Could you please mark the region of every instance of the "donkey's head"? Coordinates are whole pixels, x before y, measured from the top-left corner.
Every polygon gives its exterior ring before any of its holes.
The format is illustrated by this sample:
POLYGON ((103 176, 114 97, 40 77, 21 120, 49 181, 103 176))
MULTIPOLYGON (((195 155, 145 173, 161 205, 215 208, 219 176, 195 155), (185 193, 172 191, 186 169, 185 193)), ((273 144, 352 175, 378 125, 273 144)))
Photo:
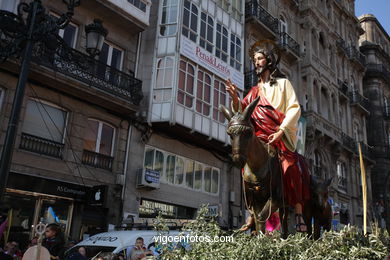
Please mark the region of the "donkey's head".
POLYGON ((254 132, 253 126, 250 121, 250 118, 258 102, 259 96, 251 103, 246 107, 244 111, 239 111, 234 114, 223 105, 220 106, 219 109, 223 113, 225 117, 228 121, 227 134, 231 137, 232 153, 232 157, 233 161, 238 167, 242 168, 245 164, 247 160, 248 148, 249 144, 252 139, 254 132))
POLYGON ((321 209, 323 209, 327 206, 328 196, 328 190, 333 178, 332 177, 323 182, 318 182, 312 175, 311 177, 311 185, 310 183, 311 189, 311 195, 315 205, 321 209))

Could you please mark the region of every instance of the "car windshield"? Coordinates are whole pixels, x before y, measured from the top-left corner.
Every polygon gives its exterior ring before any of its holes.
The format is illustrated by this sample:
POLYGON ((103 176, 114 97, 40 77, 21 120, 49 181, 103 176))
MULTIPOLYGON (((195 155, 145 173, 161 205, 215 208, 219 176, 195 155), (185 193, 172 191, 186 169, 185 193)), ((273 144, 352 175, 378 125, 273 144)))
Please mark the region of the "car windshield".
POLYGON ((72 248, 66 252, 66 256, 69 256, 77 252, 79 252, 78 251, 80 247, 84 247, 87 255, 87 258, 90 259, 93 257, 94 257, 101 253, 108 252, 112 252, 117 248, 115 247, 96 246, 77 246, 72 248))

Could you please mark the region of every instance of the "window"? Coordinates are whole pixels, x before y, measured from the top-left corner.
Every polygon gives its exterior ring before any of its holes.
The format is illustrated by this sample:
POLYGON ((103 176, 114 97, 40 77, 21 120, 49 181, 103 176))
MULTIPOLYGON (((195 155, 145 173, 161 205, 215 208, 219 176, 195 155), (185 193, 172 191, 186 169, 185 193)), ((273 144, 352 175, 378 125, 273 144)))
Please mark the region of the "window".
POLYGON ((109 125, 100 121, 93 119, 88 119, 87 124, 84 142, 84 150, 89 151, 108 156, 112 156, 113 152, 113 144, 115 129, 109 125))
POLYGON ((345 163, 338 161, 337 162, 337 168, 338 186, 339 188, 345 191, 347 190, 347 179, 346 174, 345 163))
POLYGON ((321 164, 321 159, 320 155, 318 151, 315 151, 314 154, 314 171, 313 171, 315 176, 319 178, 321 178, 321 167, 322 169, 321 164))
POLYGON ((188 38, 192 41, 196 43, 197 39, 197 35, 198 15, 198 9, 194 4, 187 0, 185 0, 184 3, 183 24, 182 30, 182 34, 188 38))
POLYGON ((217 23, 216 36, 216 46, 215 55, 219 58, 226 62, 227 62, 228 50, 228 31, 224 26, 219 23, 217 23))
POLYGON ((177 2, 177 0, 163 0, 162 9, 162 14, 160 30, 160 35, 163 36, 171 36, 175 34, 176 32, 178 7, 177 2))
POLYGON ((231 34, 231 38, 230 55, 230 65, 234 68, 236 68, 239 72, 241 69, 241 41, 237 35, 231 34))
POLYGON ((197 88, 196 105, 196 111, 206 116, 209 116, 210 112, 211 90, 211 76, 199 69, 198 72, 197 88))
POLYGON ((40 100, 29 100, 27 104, 25 116, 22 129, 22 132, 30 135, 59 143, 63 143, 64 139, 66 124, 67 112, 64 110, 54 105, 44 102, 40 100))
POLYGON ((279 20, 280 38, 280 42, 282 46, 284 46, 288 45, 288 39, 287 28, 287 24, 286 20, 282 15, 279 20))
POLYGON ((99 56, 99 60, 101 63, 98 68, 98 76, 103 79, 109 81, 113 84, 117 85, 118 84, 119 76, 116 70, 121 70, 122 68, 123 51, 116 47, 110 44, 105 42, 103 44, 101 52, 99 56))
POLYGON ((17 7, 19 3, 19 0, 0 0, 0 10, 4 10, 15 13, 17 12, 17 7))
POLYGON ((139 9, 144 12, 146 12, 146 4, 141 0, 127 0, 128 2, 132 4, 139 9))
POLYGON ((144 168, 147 168, 160 171, 161 180, 169 184, 188 188, 192 190, 215 194, 219 193, 220 173, 219 169, 173 154, 156 149, 152 147, 146 147, 145 151, 144 168))
POLYGON ((157 63, 157 77, 156 88, 170 88, 172 87, 173 77, 173 68, 174 60, 170 57, 165 57, 160 59, 159 59, 157 63))
POLYGON ((202 11, 201 16, 200 36, 200 46, 204 48, 211 53, 212 53, 213 49, 213 34, 214 22, 212 18, 208 15, 202 11))
POLYGON ((164 157, 164 154, 160 151, 154 149, 148 148, 146 148, 144 162, 144 168, 150 169, 152 170, 159 171, 160 173, 160 179, 163 175, 164 157))
POLYGON ((232 8, 233 16, 236 20, 240 21, 240 19, 242 12, 242 0, 232 0, 232 8))
POLYGON ((205 192, 214 193, 218 193, 219 185, 218 186, 219 180, 219 170, 209 167, 205 167, 204 176, 204 190, 205 192))
POLYGON ((226 122, 225 121, 225 118, 222 112, 219 111, 219 106, 222 105, 226 106, 226 89, 225 85, 222 80, 214 80, 214 91, 213 110, 213 119, 222 123, 226 122))
POLYGON ((70 47, 75 48, 76 45, 78 28, 75 24, 71 23, 70 23, 63 29, 59 29, 58 33, 60 37, 62 37, 64 40, 70 47))
POLYGON ((179 74, 178 93, 177 99, 178 103, 185 105, 187 107, 192 108, 193 104, 194 86, 194 76, 195 70, 194 65, 186 61, 182 60, 180 62, 179 74))

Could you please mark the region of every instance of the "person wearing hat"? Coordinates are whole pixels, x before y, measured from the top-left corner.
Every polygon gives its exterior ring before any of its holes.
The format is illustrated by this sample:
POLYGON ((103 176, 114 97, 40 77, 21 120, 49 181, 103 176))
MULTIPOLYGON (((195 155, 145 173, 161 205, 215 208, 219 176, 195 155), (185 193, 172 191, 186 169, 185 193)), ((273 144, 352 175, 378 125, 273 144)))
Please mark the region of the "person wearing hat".
MULTIPOLYGON (((237 93, 237 86, 228 79, 226 82, 226 89, 232 99, 232 111, 243 111, 247 105, 260 96, 259 102, 251 116, 251 120, 257 137, 277 151, 283 172, 283 182, 284 196, 290 206, 294 207, 295 211, 296 227, 296 232, 306 232, 307 228, 302 215, 302 209, 304 202, 310 198, 308 169, 303 157, 295 151, 297 143, 297 124, 301 113, 301 109, 295 92, 291 82, 282 75, 277 66, 280 60, 280 51, 272 41, 266 40, 255 43, 250 50, 250 56, 254 64, 258 79, 258 84, 252 88, 244 99, 240 100, 237 93)), ((253 224, 253 216, 251 216, 240 230, 248 230, 253 224)))

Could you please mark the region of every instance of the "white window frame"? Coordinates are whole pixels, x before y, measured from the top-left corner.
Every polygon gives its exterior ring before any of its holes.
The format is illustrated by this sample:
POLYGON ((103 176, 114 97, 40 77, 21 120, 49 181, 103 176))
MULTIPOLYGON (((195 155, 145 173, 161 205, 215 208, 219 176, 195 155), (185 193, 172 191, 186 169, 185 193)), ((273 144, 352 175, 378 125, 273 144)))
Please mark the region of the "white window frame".
POLYGON ((225 106, 228 106, 228 94, 226 91, 226 86, 223 80, 220 79, 215 77, 213 82, 214 82, 213 86, 212 87, 213 91, 213 95, 212 104, 213 104, 212 109, 212 119, 217 122, 224 124, 226 120, 222 112, 219 111, 219 107, 221 104, 225 106), (222 104, 221 100, 222 93, 224 93, 225 97, 224 104, 222 104), (215 111, 217 114, 217 118, 215 118, 214 113, 215 111), (217 105, 215 102, 216 98, 218 101, 217 105), (216 84, 218 84, 218 89, 216 88, 216 84), (215 98, 216 91, 218 96, 216 97, 215 98))
POLYGON ((185 2, 189 2, 190 6, 190 10, 185 7, 185 5, 183 5, 183 12, 189 12, 189 16, 188 20, 189 22, 188 26, 184 25, 184 16, 185 14, 183 13, 182 30, 182 35, 183 35, 190 40, 196 43, 197 43, 198 37, 198 30, 199 30, 198 26, 200 18, 199 15, 199 10, 200 8, 194 4, 194 3, 189 0, 184 0, 185 2), (196 18, 196 30, 194 31, 191 27, 192 22, 193 18, 193 14, 196 18), (195 41, 191 39, 191 34, 194 34, 195 36, 195 41), (183 33, 183 29, 188 30, 187 35, 183 33), (194 11, 193 13, 193 8, 196 8, 196 14, 194 11))
POLYGON ((106 122, 93 118, 89 118, 86 120, 94 121, 98 122, 98 132, 96 138, 96 140, 95 151, 92 151, 98 154, 100 154, 100 147, 101 137, 103 125, 104 124, 112 128, 113 128, 112 147, 111 146, 110 156, 113 157, 114 151, 115 142, 116 132, 116 128, 112 125, 106 122))
MULTIPOLYGON (((242 42, 241 40, 236 34, 232 33, 230 35, 230 46, 233 45, 234 45, 235 53, 234 51, 233 55, 234 56, 230 55, 230 66, 239 71, 241 71, 242 65, 241 59, 242 55, 242 42), (240 50, 239 57, 237 57, 237 51, 238 47, 240 50), (241 41, 240 42, 240 45, 237 45, 237 40, 241 41), (232 67, 232 63, 233 61, 233 65, 232 67), (236 67, 239 66, 239 68, 236 67)), ((230 48, 230 54, 232 54, 232 48, 230 48)))
MULTIPOLYGON (((145 167, 145 159, 147 150, 153 150, 153 171, 155 166, 156 151, 163 153, 163 158, 164 163, 162 173, 160 173, 160 179, 161 183, 164 183, 170 185, 187 189, 192 191, 205 193, 211 195, 215 196, 219 195, 220 187, 221 183, 221 170, 218 168, 197 161, 192 159, 188 158, 156 148, 152 146, 145 146, 143 162, 143 167, 145 167), (218 171, 218 176, 217 191, 216 193, 205 191, 205 176, 204 171, 208 166, 211 170, 211 177, 210 181, 212 181, 213 171, 218 171), (173 183, 167 180, 167 161, 169 156, 173 156, 175 159, 175 163, 173 183), (194 163, 193 173, 192 175, 193 187, 188 187, 186 183, 187 183, 187 179, 186 169, 188 162, 194 163), (183 160, 183 179, 180 184, 176 184, 177 180, 176 179, 177 172, 176 171, 176 164, 178 160, 183 160), (202 173, 201 174, 202 178, 201 179, 201 185, 200 189, 195 189, 195 169, 197 164, 201 166, 202 173)), ((212 186, 209 187, 212 189, 212 186)))
POLYGON ((0 9, 3 10, 4 10, 17 14, 17 9, 20 2, 20 0, 0 0, 0 9), (11 10, 3 9, 3 5, 5 1, 8 1, 14 4, 13 10, 11 10))
POLYGON ((178 84, 177 88, 178 88, 176 100, 177 103, 186 107, 193 109, 196 101, 195 95, 197 79, 197 65, 193 63, 187 59, 184 59, 184 57, 181 57, 179 61, 179 73, 178 77, 180 78, 180 72, 182 72, 185 74, 184 83, 184 90, 180 89, 178 84), (187 78, 189 74, 187 71, 187 66, 192 66, 194 72, 193 77, 193 84, 192 89, 193 87, 193 92, 191 93, 187 92, 187 78), (184 96, 183 104, 179 102, 178 98, 179 92, 182 92, 184 96), (192 100, 192 105, 187 107, 186 103, 186 96, 189 96, 192 100), (181 62, 184 62, 186 65, 186 69, 185 71, 181 70, 180 65, 181 62))
POLYGON ((172 5, 170 5, 164 6, 164 0, 162 0, 161 7, 161 19, 159 22, 159 36, 162 37, 168 37, 173 36, 177 33, 178 29, 178 18, 179 10, 180 6, 179 5, 178 0, 173 0, 171 1, 176 1, 176 3, 172 5), (175 25, 175 31, 171 34, 163 35, 161 34, 161 30, 163 26, 173 26, 171 25, 175 25), (174 20, 174 21, 169 22, 169 17, 171 16, 171 12, 172 12, 171 8, 176 6, 176 16, 174 20), (163 23, 162 21, 162 17, 163 11, 165 7, 168 7, 167 18, 167 23, 163 23))
POLYGON ((213 93, 213 76, 204 70, 199 68, 198 68, 196 72, 197 72, 197 76, 195 88, 195 100, 194 111, 206 117, 210 117, 212 109, 213 93), (210 83, 209 87, 210 91, 209 97, 210 95, 210 100, 208 103, 205 99, 205 93, 206 85, 208 85, 204 79, 208 76, 210 79, 210 83), (201 97, 198 97, 198 89, 200 83, 202 86, 202 92, 201 97), (209 114, 205 114, 204 111, 203 107, 204 105, 208 106, 209 110, 209 114), (201 104, 201 108, 199 112, 197 109, 197 103, 200 102, 201 104), (203 73, 203 77, 201 80, 199 77, 199 72, 203 73))
MULTIPOLYGON (((77 41, 78 37, 79 30, 79 26, 71 21, 70 21, 68 25, 66 26, 70 25, 69 24, 75 27, 75 33, 73 41, 70 47, 72 48, 76 48, 77 41)), ((64 37, 64 33, 66 28, 63 28, 58 30, 58 35, 62 38, 64 37)), ((50 11, 50 16, 52 16, 56 18, 60 18, 60 17, 57 13, 51 12, 50 11)))
POLYGON ((229 59, 229 30, 224 26, 222 22, 217 22, 215 26, 215 52, 214 52, 217 57, 223 61, 227 63, 229 59), (224 38, 226 38, 227 46, 227 48, 226 53, 223 49, 223 44, 224 38), (220 45, 221 46, 217 46, 217 39, 219 33, 221 38, 220 45), (218 24, 221 28, 221 32, 218 32, 218 24), (224 33, 224 28, 227 32, 227 34, 225 37, 224 33), (223 55, 226 55, 226 60, 222 59, 223 55), (218 50, 220 53, 220 55, 218 57, 217 52, 218 50))
POLYGON ((341 161, 337 161, 336 165, 337 169, 338 187, 339 188, 346 192, 347 191, 348 183, 346 168, 346 164, 345 163, 341 161), (345 182, 345 186, 341 184, 343 179, 345 182))
POLYGON ((159 58, 157 61, 157 68, 155 89, 161 89, 172 88, 174 83, 174 75, 175 61, 173 56, 165 56, 167 57, 159 58), (169 68, 171 71, 171 84, 167 86, 165 84, 165 79, 167 75, 169 68), (162 73, 163 73, 162 78, 163 83, 161 87, 160 85, 158 88, 158 78, 159 72, 162 73), (172 64, 172 66, 167 66, 168 59, 171 60, 172 64), (161 67, 159 67, 159 62, 161 65, 161 67), (161 64, 160 62, 161 60, 161 64))
POLYGON ((124 49, 116 45, 111 43, 112 42, 105 41, 104 43, 108 45, 108 50, 106 66, 107 65, 111 67, 113 66, 111 64, 112 60, 112 56, 113 50, 114 48, 120 51, 121 53, 120 63, 119 68, 114 68, 120 71, 122 71, 123 67, 124 51, 124 49))
POLYGON ((200 15, 200 19, 199 20, 200 24, 199 33, 199 44, 202 48, 211 53, 214 53, 214 36, 215 32, 214 31, 215 26, 215 22, 212 16, 206 12, 204 11, 202 11, 200 15), (204 37, 201 33, 201 27, 204 22, 205 26, 205 34, 204 37), (212 29, 211 27, 211 33, 212 41, 210 42, 208 38, 209 38, 209 30, 208 30, 211 25, 212 29), (206 16, 206 20, 205 22, 202 18, 202 14, 206 16), (200 42, 204 40, 205 46, 202 46, 200 42), (212 21, 212 25, 209 24, 209 19, 213 20, 212 21), (209 46, 211 46, 211 50, 208 49, 209 46))

